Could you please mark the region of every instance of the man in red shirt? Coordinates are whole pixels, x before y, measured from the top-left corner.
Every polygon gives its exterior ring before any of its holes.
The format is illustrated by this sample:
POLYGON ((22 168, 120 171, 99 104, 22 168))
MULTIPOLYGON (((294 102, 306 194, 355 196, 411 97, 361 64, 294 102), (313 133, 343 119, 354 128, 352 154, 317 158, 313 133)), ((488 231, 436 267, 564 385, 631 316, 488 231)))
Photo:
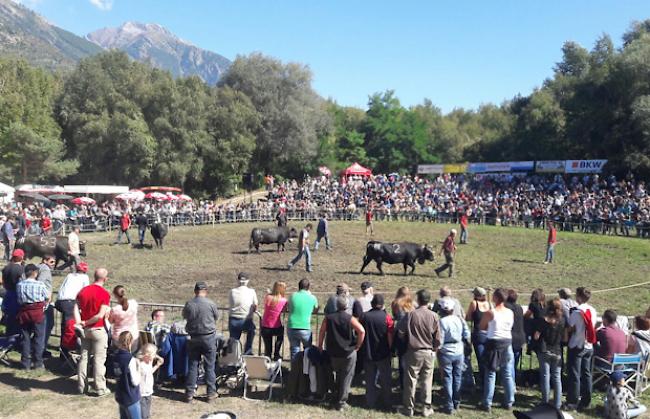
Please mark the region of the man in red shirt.
POLYGON ((454 265, 454 259, 456 250, 455 239, 457 232, 455 229, 451 229, 449 234, 443 243, 439 255, 442 255, 444 252, 445 259, 445 263, 439 267, 435 269, 436 275, 440 278, 440 273, 449 268, 449 277, 452 277, 453 273, 454 265))
POLYGON ((463 210, 461 214, 459 222, 460 222, 461 231, 460 236, 460 244, 467 244, 468 233, 467 229, 468 225, 468 216, 470 212, 470 210, 463 210))
POLYGON ((129 213, 126 210, 122 215, 120 219, 120 230, 119 228, 116 244, 121 244, 122 235, 125 235, 127 239, 127 244, 131 243, 128 231, 130 227, 131 223, 131 218, 129 213))
POLYGON ((557 233, 556 229, 552 221, 548 221, 547 224, 549 232, 547 242, 547 247, 546 256, 544 264, 552 263, 554 256, 554 248, 557 241, 556 237, 557 233))
POLYGON ((41 232, 43 236, 48 236, 51 234, 52 228, 52 224, 51 220, 46 213, 44 213, 40 221, 41 232))
POLYGON ((367 235, 369 230, 370 232, 370 236, 374 235, 373 218, 373 210, 372 206, 369 205, 366 209, 365 217, 366 223, 366 233, 367 235))
POLYGON ((94 283, 83 288, 76 297, 75 314, 75 320, 77 325, 83 328, 81 343, 81 357, 78 364, 78 386, 80 394, 84 394, 88 389, 87 366, 89 357, 93 356, 93 371, 94 385, 97 396, 103 396, 111 393, 106 387, 105 366, 108 344, 108 335, 105 327, 106 317, 110 310, 110 295, 104 287, 108 273, 105 268, 97 268, 94 275, 94 283))

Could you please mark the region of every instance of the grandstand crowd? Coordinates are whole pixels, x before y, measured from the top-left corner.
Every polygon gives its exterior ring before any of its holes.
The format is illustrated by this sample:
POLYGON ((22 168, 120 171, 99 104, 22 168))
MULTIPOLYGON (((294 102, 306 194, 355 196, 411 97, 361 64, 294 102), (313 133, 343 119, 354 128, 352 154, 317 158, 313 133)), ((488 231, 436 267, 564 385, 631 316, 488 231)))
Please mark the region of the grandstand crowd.
MULTIPOLYGON (((133 215, 140 210, 152 218, 158 218, 169 224, 201 224, 205 223, 272 220, 280 210, 287 213, 289 219, 316 219, 319 214, 326 213, 329 219, 360 219, 365 211, 372 211, 376 221, 397 220, 451 222, 455 224, 463 213, 470 223, 543 228, 547 220, 555 221, 561 230, 643 237, 650 237, 650 199, 645 182, 632 178, 618 179, 613 176, 602 177, 597 174, 580 176, 560 175, 514 174, 445 174, 434 177, 423 176, 377 175, 367 177, 355 176, 339 179, 324 176, 278 182, 267 176, 267 197, 254 200, 227 201, 219 204, 208 200, 190 202, 176 201, 107 201, 89 205, 74 206, 54 202, 49 208, 37 203, 15 203, 2 205, 0 215, 18 213, 27 222, 49 218, 55 227, 64 223, 81 224, 82 231, 108 228, 119 223, 119 217, 125 211, 133 215)), ((41 223, 32 223, 36 232, 43 229, 41 223)))

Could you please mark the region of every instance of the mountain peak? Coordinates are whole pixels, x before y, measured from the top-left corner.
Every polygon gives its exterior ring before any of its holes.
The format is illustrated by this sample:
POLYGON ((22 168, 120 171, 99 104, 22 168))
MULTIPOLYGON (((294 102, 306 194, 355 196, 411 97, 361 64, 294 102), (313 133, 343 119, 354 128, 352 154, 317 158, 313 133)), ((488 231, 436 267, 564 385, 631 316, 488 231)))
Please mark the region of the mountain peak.
POLYGON ((147 62, 156 67, 171 71, 174 76, 184 76, 197 75, 210 84, 215 84, 230 65, 230 61, 224 57, 213 52, 201 49, 180 38, 159 24, 128 21, 115 28, 104 28, 86 35, 88 40, 106 49, 118 49, 124 51, 135 60, 147 62))

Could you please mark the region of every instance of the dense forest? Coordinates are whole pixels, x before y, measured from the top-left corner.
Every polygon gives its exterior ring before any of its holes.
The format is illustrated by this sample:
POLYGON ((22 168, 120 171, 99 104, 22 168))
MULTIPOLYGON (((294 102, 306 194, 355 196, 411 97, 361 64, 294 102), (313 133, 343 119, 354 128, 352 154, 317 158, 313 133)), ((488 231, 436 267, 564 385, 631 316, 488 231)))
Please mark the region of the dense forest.
POLYGON ((621 48, 616 48, 608 35, 601 36, 590 51, 573 42, 564 43, 562 60, 554 65, 554 74, 528 96, 517 96, 498 105, 486 103, 475 110, 456 109, 444 115, 430 99, 409 108, 402 106, 392 90, 370 95, 366 109, 345 107, 319 96, 312 88, 312 75, 308 67, 257 54, 238 57, 216 87, 210 87, 195 77, 174 79, 169 73, 130 60, 123 52, 111 51, 82 60, 71 72, 54 74, 11 58, 0 58, 0 180, 9 183, 88 183, 140 185, 159 184, 179 186, 198 196, 228 195, 239 184, 243 173, 270 173, 284 177, 300 177, 324 164, 335 171, 354 161, 370 166, 377 172, 412 172, 418 163, 607 158, 609 169, 622 174, 630 171, 644 178, 650 177, 650 20, 634 24, 624 35, 621 48))

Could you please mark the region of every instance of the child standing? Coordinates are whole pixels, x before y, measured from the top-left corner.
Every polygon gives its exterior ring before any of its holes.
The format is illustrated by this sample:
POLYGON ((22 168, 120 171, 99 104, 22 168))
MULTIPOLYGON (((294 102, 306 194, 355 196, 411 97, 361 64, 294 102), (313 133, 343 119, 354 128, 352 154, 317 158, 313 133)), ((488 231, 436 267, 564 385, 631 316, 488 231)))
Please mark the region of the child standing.
POLYGON ((605 415, 607 419, 627 419, 639 416, 646 412, 646 407, 640 404, 634 397, 631 391, 625 387, 625 375, 619 371, 615 371, 610 376, 611 383, 608 389, 605 404, 605 415))
POLYGON ((113 361, 114 369, 117 379, 117 387, 115 395, 116 400, 119 406, 120 419, 141 419, 140 398, 141 400, 140 387, 141 376, 138 367, 137 361, 131 354, 130 349, 133 341, 133 337, 129 331, 124 331, 119 335, 118 342, 118 350, 115 355, 113 361))
POLYGON ((148 343, 143 346, 139 366, 141 379, 140 384, 140 390, 141 398, 140 402, 141 410, 141 419, 150 419, 151 401, 154 390, 154 374, 163 363, 164 359, 157 355, 157 348, 153 343, 148 343))

